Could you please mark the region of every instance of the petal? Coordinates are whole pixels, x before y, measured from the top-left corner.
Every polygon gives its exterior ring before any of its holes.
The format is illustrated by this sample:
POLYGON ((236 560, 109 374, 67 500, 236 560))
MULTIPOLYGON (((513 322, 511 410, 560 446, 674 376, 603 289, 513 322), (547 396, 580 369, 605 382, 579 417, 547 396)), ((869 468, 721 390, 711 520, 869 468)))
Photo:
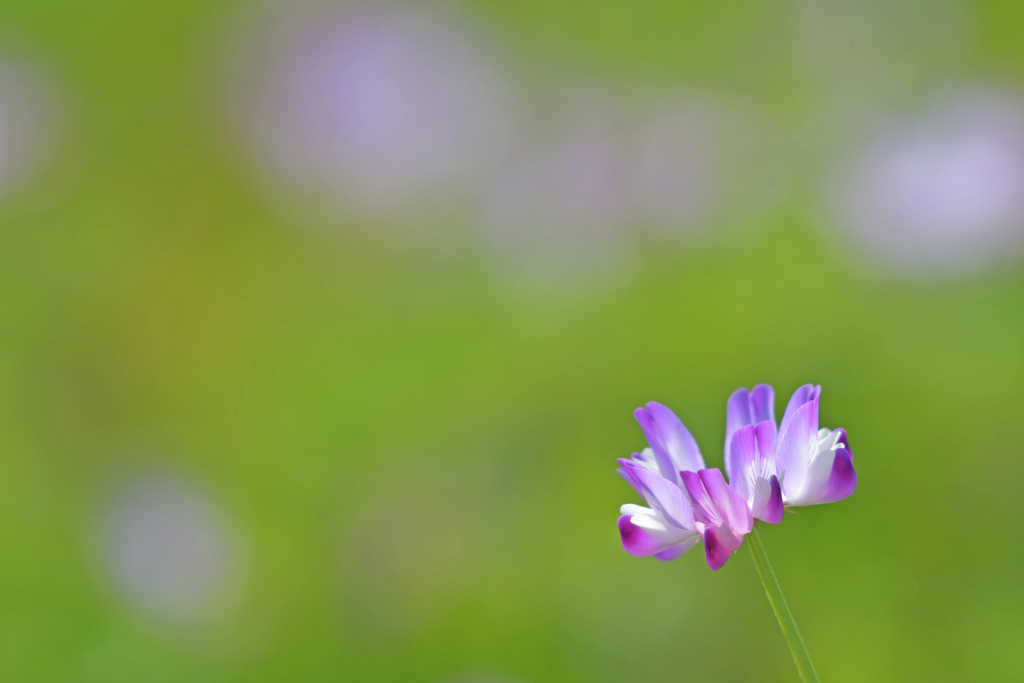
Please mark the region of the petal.
POLYGON ((708 526, 719 526, 723 521, 717 508, 706 489, 701 477, 697 472, 684 471, 680 473, 684 485, 684 489, 691 504, 696 520, 708 526))
POLYGON ((857 478, 853 465, 852 455, 846 448, 837 448, 835 452, 830 475, 826 484, 808 504, 821 504, 839 501, 850 496, 856 488, 857 478))
POLYGON ((696 442, 681 420, 668 407, 656 402, 646 403, 647 412, 652 417, 661 438, 661 442, 675 465, 674 471, 680 471, 685 470, 696 471, 704 467, 704 461, 696 442))
POLYGON ((758 460, 761 462, 762 471, 756 472, 760 476, 766 476, 775 473, 776 463, 776 427, 773 421, 768 420, 757 423, 754 427, 754 435, 756 444, 758 460))
POLYGON ((656 423, 652 415, 645 408, 639 408, 634 411, 634 417, 640 425, 649 444, 662 477, 674 482, 678 482, 675 464, 664 445, 656 423))
POLYGON ((673 544, 660 541, 640 527, 634 524, 630 515, 621 515, 618 519, 618 526, 623 547, 629 554, 638 557, 645 557, 661 552, 673 544))
POLYGON ((751 470, 755 458, 757 447, 754 425, 747 425, 735 431, 732 436, 730 447, 726 452, 725 461, 725 466, 730 485, 745 499, 749 500, 752 493, 750 486, 752 481, 751 470))
POLYGON ((781 431, 776 454, 776 469, 781 478, 782 490, 787 502, 801 494, 807 477, 808 467, 818 448, 818 403, 816 399, 805 403, 795 410, 788 421, 784 420, 784 426, 781 431))
POLYGON ((771 425, 773 440, 775 435, 774 406, 774 391, 770 385, 758 384, 751 392, 744 388, 739 389, 732 394, 727 403, 727 415, 726 440, 724 449, 726 468, 730 481, 733 482, 733 474, 730 470, 730 460, 732 439, 736 431, 748 425, 769 421, 771 425))
MULTIPOLYGON (((639 453, 633 453, 629 460, 636 465, 644 468, 656 474, 661 474, 650 447, 639 453)), ((615 471, 621 476, 643 496, 643 493, 638 484, 624 469, 620 467, 615 471)))
POLYGON ((699 475, 704 486, 720 513, 722 518, 732 531, 741 534, 749 533, 753 525, 752 513, 745 499, 727 485, 720 470, 715 468, 700 470, 699 475))
POLYGON ((698 534, 694 533, 690 538, 665 550, 655 554, 656 559, 665 562, 673 561, 691 549, 702 537, 698 534))
POLYGON ((691 546, 700 535, 695 531, 681 529, 669 523, 659 511, 628 504, 622 506, 618 524, 623 545, 627 552, 636 556, 646 556, 661 552, 676 544, 689 542, 691 546))
POLYGON ((634 486, 641 494, 651 507, 661 512, 671 524, 683 529, 693 530, 694 526, 694 514, 691 504, 680 488, 673 483, 637 464, 625 459, 618 460, 626 472, 631 483, 635 482, 634 486))
POLYGON ((655 457, 651 448, 645 448, 639 453, 634 453, 631 455, 631 459, 639 464, 656 473, 660 473, 655 457))
POLYGON ((729 398, 727 402, 727 419, 725 445, 724 449, 726 466, 731 480, 733 475, 729 468, 730 449, 733 436, 737 430, 753 423, 750 402, 750 393, 745 387, 735 391, 729 398))
MULTIPOLYGON (((765 479, 765 486, 769 477, 776 474, 775 435, 775 423, 769 420, 741 428, 734 433, 730 450, 726 460, 726 469, 729 475, 729 485, 752 506, 755 494, 754 486, 757 479, 765 479)), ((763 502, 767 501, 767 492, 763 502)))
POLYGON ((750 505, 752 514, 754 518, 760 519, 765 512, 771 499, 772 491, 772 486, 770 481, 762 477, 756 477, 753 486, 754 491, 750 505))
POLYGON ((774 426, 775 421, 774 412, 774 393, 773 389, 770 385, 760 384, 753 388, 750 395, 750 400, 751 422, 755 424, 766 421, 771 421, 774 426))
POLYGON ((705 546, 707 563, 711 569, 716 571, 722 567, 733 553, 742 545, 742 536, 734 534, 727 526, 723 525, 715 528, 708 528, 703 535, 705 546))
POLYGON ((760 514, 756 515, 760 520, 773 524, 778 524, 783 520, 784 514, 784 508, 780 484, 777 476, 772 475, 769 482, 770 492, 768 500, 760 514))
POLYGON ((828 483, 834 463, 835 451, 831 449, 823 449, 819 443, 818 450, 810 460, 802 486, 793 488, 797 491, 786 500, 790 505, 797 506, 811 505, 817 499, 828 483))
POLYGON ((674 544, 692 535, 695 531, 681 529, 668 522, 662 513, 653 509, 631 504, 627 504, 620 507, 620 514, 631 516, 633 524, 642 529, 657 540, 665 543, 674 544))
POLYGON ((848 436, 846 430, 842 428, 838 428, 833 432, 838 434, 836 434, 836 443, 842 444, 845 449, 849 452, 851 460, 853 459, 853 455, 852 450, 849 443, 848 436))
POLYGON ((808 384, 802 386, 795 391, 788 404, 779 428, 780 435, 785 432, 788 425, 795 415, 797 410, 809 401, 817 398, 820 394, 820 386, 816 387, 813 385, 808 384))

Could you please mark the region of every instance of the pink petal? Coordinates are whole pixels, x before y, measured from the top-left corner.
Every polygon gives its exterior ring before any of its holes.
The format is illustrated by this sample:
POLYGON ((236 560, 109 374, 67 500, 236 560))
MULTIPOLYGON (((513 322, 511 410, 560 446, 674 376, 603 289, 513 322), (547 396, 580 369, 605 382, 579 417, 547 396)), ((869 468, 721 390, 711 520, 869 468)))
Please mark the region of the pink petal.
POLYGON ((745 499, 727 485, 720 470, 716 468, 699 470, 699 476, 722 518, 733 532, 743 535, 750 532, 753 525, 752 513, 745 499))
POLYGON ((621 515, 618 519, 618 526, 622 544, 628 554, 638 557, 644 557, 657 554, 667 549, 671 545, 655 538, 640 527, 633 524, 631 515, 621 515))
POLYGON ((727 562, 729 558, 742 544, 742 536, 734 534, 726 525, 715 528, 709 528, 705 531, 704 536, 707 563, 711 569, 717 571, 727 562))
POLYGON ((839 501, 848 497, 855 491, 857 484, 857 476, 853 467, 852 454, 845 448, 836 449, 831 472, 828 481, 823 489, 807 504, 822 504, 839 501))
POLYGON ((696 520, 708 526, 718 526, 723 522, 717 507, 706 489, 701 477, 697 472, 684 471, 680 473, 684 485, 684 489, 691 504, 696 520))
POLYGON ((770 479, 771 489, 771 496, 765 509, 758 518, 763 521, 774 524, 780 523, 784 516, 784 509, 780 484, 777 476, 772 475, 770 479))

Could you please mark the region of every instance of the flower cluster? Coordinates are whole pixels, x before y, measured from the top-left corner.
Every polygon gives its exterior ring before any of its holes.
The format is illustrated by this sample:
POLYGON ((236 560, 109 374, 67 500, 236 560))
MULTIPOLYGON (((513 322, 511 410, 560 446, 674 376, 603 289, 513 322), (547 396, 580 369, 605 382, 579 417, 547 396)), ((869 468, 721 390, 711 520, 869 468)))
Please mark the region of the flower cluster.
POLYGON ((842 500, 852 494, 858 483, 845 429, 818 428, 820 386, 804 385, 792 395, 780 425, 774 419, 774 390, 769 385, 757 385, 753 390, 739 389, 728 400, 724 461, 728 484, 718 468, 707 468, 695 440, 679 418, 667 406, 652 402, 634 412, 650 446, 628 459, 621 458, 619 472, 645 500, 648 507, 632 504, 622 505, 618 525, 624 549, 633 556, 653 556, 664 561, 676 559, 703 539, 708 564, 714 571, 722 567, 753 527, 754 519, 774 524, 782 521, 786 507, 814 505, 842 500))

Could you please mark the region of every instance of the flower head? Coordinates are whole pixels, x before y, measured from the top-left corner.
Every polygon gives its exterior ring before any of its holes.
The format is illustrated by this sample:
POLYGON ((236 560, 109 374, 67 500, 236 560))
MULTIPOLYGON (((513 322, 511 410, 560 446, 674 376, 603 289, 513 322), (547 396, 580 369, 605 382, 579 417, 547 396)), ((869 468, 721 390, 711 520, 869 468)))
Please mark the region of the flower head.
POLYGON ((715 468, 682 473, 686 491, 694 509, 696 529, 701 533, 705 542, 706 558, 709 565, 713 570, 719 569, 740 546, 743 538, 753 527, 753 517, 746 501, 727 485, 720 470, 715 468))
POLYGON ((818 412, 821 387, 807 384, 797 389, 790 400, 778 431, 774 419, 774 392, 769 385, 757 385, 753 390, 739 389, 728 400, 725 451, 725 463, 731 486, 747 499, 755 517, 773 523, 781 522, 783 507, 812 505, 836 501, 850 496, 856 487, 856 476, 845 430, 819 429, 818 412))
POLYGON ((780 427, 780 436, 776 451, 776 466, 782 474, 782 495, 787 506, 804 506, 834 502, 850 496, 856 488, 857 479, 853 464, 853 457, 845 429, 819 428, 818 415, 821 386, 804 385, 795 392, 789 402, 780 427))
POLYGON ((627 504, 622 506, 618 524, 623 547, 634 556, 654 556, 663 561, 675 559, 704 539, 707 560, 712 569, 719 569, 740 545, 743 537, 753 527, 750 510, 743 498, 727 485, 719 469, 705 469, 703 458, 695 441, 680 419, 664 405, 652 402, 634 412, 650 446, 628 459, 621 459, 619 472, 645 500, 649 507, 627 504))
POLYGON ((621 507, 618 525, 623 545, 627 552, 635 556, 646 556, 653 555, 662 560, 672 560, 691 548, 701 539, 701 534, 697 531, 694 511, 690 502, 678 486, 643 466, 626 459, 619 459, 623 467, 618 471, 641 495, 650 507, 628 504, 621 507))
POLYGON ((650 446, 628 459, 620 459, 619 473, 639 492, 649 507, 632 504, 622 505, 618 525, 624 549, 634 556, 653 556, 664 561, 676 559, 703 539, 707 562, 714 571, 722 567, 752 529, 754 518, 771 523, 781 523, 786 507, 819 504, 845 499, 855 490, 857 479, 845 429, 818 428, 819 386, 806 385, 795 391, 778 428, 774 416, 774 391, 769 385, 757 385, 751 390, 739 389, 728 399, 724 461, 729 484, 718 468, 707 469, 695 440, 680 419, 664 405, 652 402, 634 412, 650 446))

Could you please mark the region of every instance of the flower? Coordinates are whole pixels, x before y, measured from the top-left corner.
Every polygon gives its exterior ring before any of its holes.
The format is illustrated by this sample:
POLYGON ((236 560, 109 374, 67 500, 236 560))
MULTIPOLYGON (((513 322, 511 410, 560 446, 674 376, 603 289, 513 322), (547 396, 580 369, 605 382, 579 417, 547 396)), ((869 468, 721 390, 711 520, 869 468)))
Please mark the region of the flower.
POLYGON ((797 389, 790 400, 778 431, 774 419, 774 392, 769 385, 757 385, 752 391, 742 388, 733 393, 728 402, 725 453, 725 464, 731 487, 746 498, 755 518, 777 524, 782 518, 783 507, 815 505, 842 500, 854 492, 857 479, 845 429, 819 429, 818 412, 821 387, 808 384, 797 389))
POLYGON ((834 502, 850 496, 856 488, 857 478, 853 465, 853 456, 845 429, 830 430, 826 428, 819 429, 818 415, 821 387, 809 385, 801 386, 791 397, 780 426, 776 455, 776 466, 781 475, 783 501, 788 506, 805 506, 834 502))
POLYGON ((753 520, 751 511, 743 498, 727 484, 720 469, 702 469, 698 472, 681 472, 695 515, 695 527, 703 536, 708 565, 714 570, 721 568, 742 543, 743 537, 753 529, 753 520))
POLYGON ((649 507, 626 503, 621 507, 618 527, 624 549, 633 556, 654 556, 661 561, 673 561, 703 539, 707 563, 714 571, 722 567, 752 529, 754 518, 773 524, 781 522, 786 507, 812 505, 838 501, 852 494, 858 482, 845 429, 818 428, 820 386, 804 385, 794 392, 778 429, 774 418, 774 391, 769 385, 757 385, 751 390, 742 387, 728 398, 724 458, 729 484, 717 468, 707 468, 696 442, 681 420, 668 407, 652 401, 634 412, 650 446, 620 461, 619 473, 644 499, 649 507))
POLYGON ((628 504, 622 506, 618 526, 625 551, 635 556, 653 556, 662 561, 672 561, 704 539, 707 563, 714 570, 721 568, 742 542, 742 537, 752 529, 753 519, 746 501, 727 485, 720 470, 704 468, 704 461, 693 437, 674 413, 662 404, 652 402, 634 412, 651 446, 629 459, 620 459, 621 467, 618 471, 644 498, 650 507, 628 504))
POLYGON ((684 485, 682 489, 649 469, 630 460, 620 458, 622 476, 644 497, 650 508, 632 504, 622 505, 618 525, 624 549, 633 556, 653 556, 662 561, 674 560, 704 539, 707 564, 714 570, 721 568, 742 543, 743 536, 752 530, 753 518, 745 500, 727 485, 721 472, 718 468, 680 472, 684 485))
POLYGON ((658 560, 667 561, 675 559, 695 545, 702 537, 697 530, 693 507, 679 487, 644 466, 626 459, 619 459, 622 466, 618 471, 641 495, 650 507, 631 504, 626 504, 621 507, 618 525, 623 546, 629 554, 639 557, 654 555, 658 560))
POLYGON ((754 517, 773 524, 781 522, 784 514, 783 499, 776 463, 776 426, 774 416, 774 391, 769 385, 757 385, 751 393, 745 387, 733 393, 727 404, 727 421, 724 460, 731 487, 745 499, 754 517))

